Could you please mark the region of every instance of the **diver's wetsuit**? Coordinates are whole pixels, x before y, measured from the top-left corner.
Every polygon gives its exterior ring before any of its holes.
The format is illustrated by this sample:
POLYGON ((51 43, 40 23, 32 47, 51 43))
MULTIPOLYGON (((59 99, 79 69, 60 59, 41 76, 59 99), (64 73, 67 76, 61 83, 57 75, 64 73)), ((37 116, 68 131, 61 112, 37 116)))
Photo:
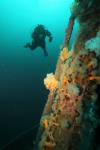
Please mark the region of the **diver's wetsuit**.
POLYGON ((40 25, 40 26, 41 27, 37 26, 31 36, 33 40, 31 44, 29 43, 27 43, 25 47, 27 48, 28 46, 31 50, 35 50, 37 47, 41 47, 43 50, 45 56, 49 55, 48 54, 47 50, 46 49, 45 39, 47 35, 49 38, 50 43, 52 40, 51 33, 47 30, 45 30, 43 26, 40 25))

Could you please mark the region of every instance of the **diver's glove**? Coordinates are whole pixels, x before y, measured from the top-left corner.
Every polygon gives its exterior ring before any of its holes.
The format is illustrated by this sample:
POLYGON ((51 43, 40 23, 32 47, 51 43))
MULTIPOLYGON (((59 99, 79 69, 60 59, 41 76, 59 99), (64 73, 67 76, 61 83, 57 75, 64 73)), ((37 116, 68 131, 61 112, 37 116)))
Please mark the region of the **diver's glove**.
POLYGON ((53 39, 50 35, 49 40, 49 42, 52 42, 53 39))

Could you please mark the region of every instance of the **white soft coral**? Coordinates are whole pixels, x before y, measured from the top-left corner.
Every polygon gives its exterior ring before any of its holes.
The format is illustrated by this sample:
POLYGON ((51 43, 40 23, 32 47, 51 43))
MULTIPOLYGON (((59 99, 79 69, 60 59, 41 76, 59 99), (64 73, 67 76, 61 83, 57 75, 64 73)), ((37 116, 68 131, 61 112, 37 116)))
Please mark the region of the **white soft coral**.
POLYGON ((85 47, 85 48, 90 50, 91 51, 95 51, 96 55, 99 56, 100 54, 100 30, 97 34, 97 36, 88 40, 87 42, 86 40, 85 47))

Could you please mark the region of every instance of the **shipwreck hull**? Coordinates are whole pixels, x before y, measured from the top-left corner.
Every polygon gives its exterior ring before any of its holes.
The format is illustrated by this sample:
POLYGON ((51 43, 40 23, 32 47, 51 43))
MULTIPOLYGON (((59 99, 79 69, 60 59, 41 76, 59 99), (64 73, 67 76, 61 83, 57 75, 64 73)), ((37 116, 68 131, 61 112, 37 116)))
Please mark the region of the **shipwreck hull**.
MULTIPOLYGON (((93 4, 89 5, 87 1, 88 10, 90 6, 90 12, 93 10, 91 15, 85 15, 86 10, 83 6, 83 1, 78 2, 79 7, 74 8, 73 15, 75 12, 75 17, 79 19, 80 27, 79 33, 75 43, 72 50, 68 52, 68 44, 71 36, 72 30, 74 23, 73 17, 69 18, 71 19, 68 28, 67 33, 68 31, 68 37, 69 38, 65 37, 65 42, 60 54, 58 60, 54 77, 56 79, 49 78, 45 84, 50 91, 47 102, 44 108, 43 114, 42 114, 40 122, 40 127, 37 136, 36 142, 37 148, 35 149, 42 150, 93 150, 93 146, 91 143, 94 139, 95 130, 99 123, 99 119, 96 115, 95 109, 98 98, 98 94, 96 90, 100 83, 100 45, 98 46, 100 43, 100 21, 98 20, 98 16, 96 16, 97 10, 95 12, 94 4, 100 2, 93 0, 93 4), (80 16, 76 12, 81 6, 85 9, 80 16), (92 47, 91 48, 91 44, 96 46, 92 47), (83 20, 81 19, 84 15, 83 20), (91 27, 90 25, 91 22, 91 27), (91 42, 92 39, 92 44, 91 42)), ((98 13, 99 17, 100 17, 100 12, 98 13)))

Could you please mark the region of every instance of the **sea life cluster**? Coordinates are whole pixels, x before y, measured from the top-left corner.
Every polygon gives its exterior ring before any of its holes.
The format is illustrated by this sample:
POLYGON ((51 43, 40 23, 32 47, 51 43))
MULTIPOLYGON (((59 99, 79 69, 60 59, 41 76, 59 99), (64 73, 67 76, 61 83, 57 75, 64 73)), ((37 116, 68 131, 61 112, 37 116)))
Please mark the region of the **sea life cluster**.
MULTIPOLYGON (((41 137, 39 143, 39 150, 93 150, 93 146, 91 146, 91 142, 92 142, 95 129, 100 122, 100 119, 96 115, 96 103, 98 99, 97 87, 100 86, 100 21, 98 21, 97 14, 100 16, 100 13, 97 13, 99 10, 94 8, 97 7, 97 1, 93 0, 90 2, 89 0, 85 1, 79 0, 75 0, 75 5, 73 5, 71 18, 73 23, 73 17, 77 17, 80 25, 80 29, 79 34, 73 47, 73 50, 69 51, 68 48, 68 40, 64 45, 59 56, 58 61, 56 68, 55 75, 51 74, 47 74, 47 78, 43 80, 46 87, 50 92, 40 123, 41 131, 41 137)), ((70 25, 67 31, 72 31, 70 25)), ((69 36, 65 39, 69 39, 71 32, 68 32, 69 36)))
POLYGON ((59 130, 62 134, 62 130, 71 130, 69 134, 72 136, 72 129, 77 128, 81 130, 79 131, 83 130, 82 125, 84 124, 85 126, 85 119, 88 118, 89 120, 93 120, 93 116, 92 106, 96 104, 95 103, 97 98, 96 90, 96 86, 100 83, 100 73, 98 70, 100 53, 96 53, 95 49, 93 50, 87 48, 83 49, 78 53, 76 57, 75 58, 72 52, 70 55, 70 57, 68 57, 68 52, 66 57, 63 56, 63 53, 66 54, 65 51, 68 48, 64 48, 60 56, 61 58, 61 71, 62 69, 61 75, 59 81, 56 80, 53 74, 51 74, 47 75, 47 77, 44 81, 45 84, 47 89, 49 89, 52 93, 52 91, 56 91, 55 92, 51 109, 50 113, 47 115, 42 116, 41 121, 41 125, 44 129, 44 133, 42 135, 42 141, 41 139, 39 146, 40 144, 41 149, 45 150, 46 149, 52 149, 56 150, 57 142, 55 135, 55 130, 59 130))

